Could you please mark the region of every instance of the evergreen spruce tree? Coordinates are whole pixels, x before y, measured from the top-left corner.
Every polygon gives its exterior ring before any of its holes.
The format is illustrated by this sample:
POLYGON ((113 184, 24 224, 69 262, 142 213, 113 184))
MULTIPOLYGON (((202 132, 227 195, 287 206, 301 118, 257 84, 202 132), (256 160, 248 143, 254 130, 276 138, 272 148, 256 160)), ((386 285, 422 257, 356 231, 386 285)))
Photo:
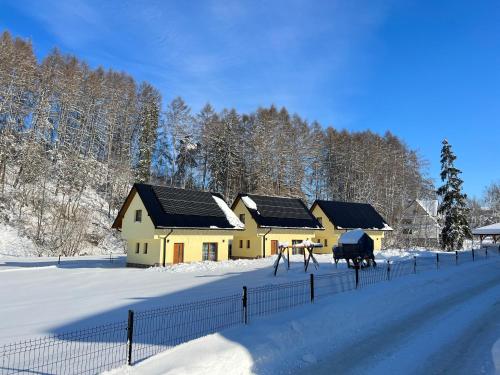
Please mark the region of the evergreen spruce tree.
POLYGON ((467 195, 462 193, 462 188, 463 182, 460 178, 461 171, 453 166, 456 158, 449 144, 446 139, 442 142, 441 161, 441 178, 443 185, 436 191, 441 198, 441 202, 438 212, 444 217, 444 225, 442 231, 441 242, 442 248, 448 251, 454 250, 462 247, 464 239, 472 237, 467 217, 467 195))

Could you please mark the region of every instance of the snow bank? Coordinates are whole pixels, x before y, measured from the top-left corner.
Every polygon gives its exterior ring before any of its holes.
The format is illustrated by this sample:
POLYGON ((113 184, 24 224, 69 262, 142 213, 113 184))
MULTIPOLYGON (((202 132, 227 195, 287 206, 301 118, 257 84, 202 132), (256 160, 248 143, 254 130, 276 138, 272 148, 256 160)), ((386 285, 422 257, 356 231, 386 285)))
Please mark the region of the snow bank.
POLYGON ((213 198, 217 204, 225 214, 228 221, 234 228, 243 229, 244 229, 244 225, 226 203, 223 199, 219 198, 218 196, 212 195, 213 198))

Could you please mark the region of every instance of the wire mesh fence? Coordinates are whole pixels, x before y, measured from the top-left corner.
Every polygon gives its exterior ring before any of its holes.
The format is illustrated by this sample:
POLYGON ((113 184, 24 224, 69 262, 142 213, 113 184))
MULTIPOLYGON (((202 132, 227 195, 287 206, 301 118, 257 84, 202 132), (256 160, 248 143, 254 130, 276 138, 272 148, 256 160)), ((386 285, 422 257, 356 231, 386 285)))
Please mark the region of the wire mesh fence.
POLYGON ((302 305, 310 302, 311 297, 310 280, 302 280, 300 281, 279 284, 275 284, 248 289, 248 300, 247 304, 248 312, 247 311, 249 322, 251 318, 268 315, 286 310, 296 306, 302 305))
POLYGON ((241 301, 241 293, 227 296, 200 301, 139 312, 134 315, 133 340, 131 362, 136 362, 149 357, 176 345, 243 323, 243 309, 241 301))
POLYGON ((41 374, 94 374, 126 364, 127 322, 123 321, 87 329, 10 344, 0 347, 0 374, 14 374, 26 372, 41 374))
POLYGON ((495 248, 451 253, 440 253, 431 257, 419 257, 396 261, 379 261, 376 267, 342 269, 330 274, 312 275, 307 279, 292 282, 248 288, 243 287, 243 292, 221 297, 134 313, 129 310, 129 319, 88 329, 61 334, 0 346, 0 374, 34 373, 39 374, 94 374, 127 364, 132 364, 152 356, 164 350, 188 341, 235 326, 246 324, 257 318, 277 313, 324 298, 328 296, 372 285, 411 274, 448 267, 474 261, 479 261, 494 257, 500 257, 500 250, 495 248))
POLYGON ((395 262, 391 262, 390 269, 390 279, 395 279, 404 276, 416 273, 417 271, 417 266, 416 259, 413 259, 409 260, 403 260, 395 262))
POLYGON ((315 297, 319 299, 334 294, 350 291, 356 289, 356 284, 355 271, 351 269, 347 269, 336 273, 330 274, 315 275, 314 279, 314 283, 315 297))
POLYGON ((358 287, 361 287, 377 283, 388 280, 390 276, 389 265, 386 263, 378 262, 376 267, 371 267, 361 268, 358 273, 359 273, 358 278, 358 287))

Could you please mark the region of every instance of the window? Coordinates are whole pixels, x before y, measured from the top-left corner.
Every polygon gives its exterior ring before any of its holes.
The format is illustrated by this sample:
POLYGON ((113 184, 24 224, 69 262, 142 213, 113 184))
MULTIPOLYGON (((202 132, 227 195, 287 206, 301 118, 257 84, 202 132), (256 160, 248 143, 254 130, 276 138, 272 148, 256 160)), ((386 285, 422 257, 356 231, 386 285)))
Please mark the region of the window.
POLYGON ((141 222, 142 220, 142 210, 136 210, 135 213, 135 222, 141 222))
POLYGON ((323 225, 322 221, 322 217, 317 217, 317 219, 321 226, 322 225, 323 225))
POLYGON ((145 254, 147 254, 148 250, 148 243, 144 243, 143 252, 145 254))
POLYGON ((215 261, 217 260, 217 243, 203 243, 202 248, 202 260, 206 260, 215 261))
POLYGON ((242 249, 243 247, 243 240, 239 240, 239 248, 242 249))
POLYGON ((325 237, 324 242, 324 246, 327 247, 328 245, 328 241, 325 237))
POLYGON ((247 248, 250 248, 250 240, 247 240, 247 248))
POLYGON ((240 214, 239 217, 240 221, 244 224, 245 224, 245 214, 240 214))
MULTIPOLYGON (((292 254, 302 254, 304 253, 304 249, 296 248, 292 248, 292 254)), ((302 243, 304 241, 300 240, 292 240, 292 246, 296 244, 302 243)))
POLYGON ((138 254, 139 254, 140 250, 140 243, 136 243, 136 249, 135 253, 138 254))

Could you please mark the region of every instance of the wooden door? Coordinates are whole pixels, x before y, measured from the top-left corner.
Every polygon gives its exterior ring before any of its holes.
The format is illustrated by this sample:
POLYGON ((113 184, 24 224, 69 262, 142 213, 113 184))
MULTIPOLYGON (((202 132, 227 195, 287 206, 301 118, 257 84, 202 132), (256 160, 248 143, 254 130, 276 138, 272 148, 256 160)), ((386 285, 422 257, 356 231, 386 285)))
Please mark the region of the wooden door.
POLYGON ((271 240, 271 255, 277 254, 278 246, 278 241, 276 240, 271 240))
POLYGON ((175 264, 184 262, 184 243, 174 243, 174 247, 173 262, 175 264))

